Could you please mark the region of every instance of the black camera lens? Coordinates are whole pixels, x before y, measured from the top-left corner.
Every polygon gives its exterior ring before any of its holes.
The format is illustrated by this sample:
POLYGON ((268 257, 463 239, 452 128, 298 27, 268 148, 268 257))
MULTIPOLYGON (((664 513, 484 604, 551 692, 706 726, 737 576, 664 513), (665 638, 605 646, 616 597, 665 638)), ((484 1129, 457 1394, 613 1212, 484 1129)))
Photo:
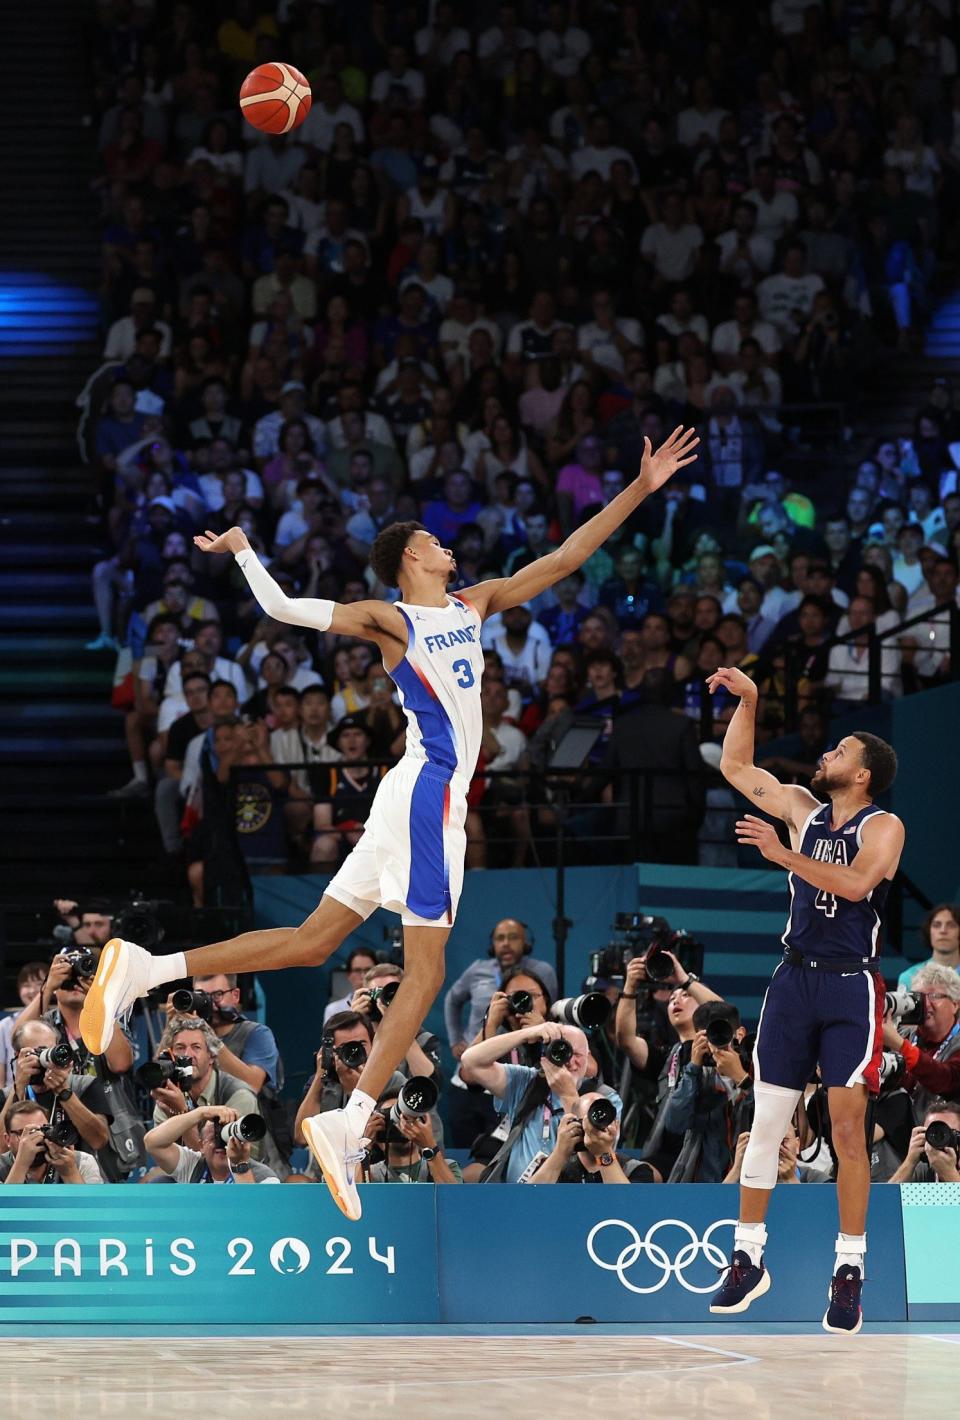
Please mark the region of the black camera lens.
POLYGON ((706 1037, 709 1045, 715 1049, 725 1050, 731 1046, 734 1036, 734 1028, 730 1021, 722 1018, 717 1018, 708 1023, 705 1030, 706 1037))
POLYGON ((543 1050, 542 1055, 551 1061, 554 1065, 563 1066, 569 1063, 574 1053, 573 1046, 565 1039, 550 1040, 543 1050))
POLYGON ((366 1047, 362 1041, 348 1041, 335 1048, 334 1052, 343 1064, 349 1069, 358 1070, 366 1063, 367 1057, 366 1047))
POLYGON ((668 982, 673 975, 675 969, 671 958, 662 947, 652 946, 648 951, 645 957, 646 974, 649 980, 658 983, 668 982))
POLYGON ((171 1002, 175 1011, 181 1014, 195 1015, 205 1020, 209 1020, 212 1016, 212 1002, 208 992, 186 989, 180 989, 172 993, 171 1002))
POLYGON ((439 1096, 437 1085, 430 1077, 420 1076, 409 1079, 401 1090, 398 1099, 391 1112, 391 1119, 398 1124, 401 1117, 416 1118, 427 1115, 435 1106, 439 1096))
POLYGON ((606 1129, 614 1122, 617 1116, 615 1107, 609 1099, 603 1098, 594 1101, 589 1107, 587 1113, 587 1118, 592 1127, 598 1130, 606 1129))
POLYGON ((50 1068, 65 1069, 73 1063, 73 1054, 69 1044, 60 1043, 54 1046, 38 1049, 36 1056, 38 1066, 43 1070, 50 1068))
POLYGON ((511 993, 508 997, 509 1006, 512 1013, 516 1015, 526 1014, 532 1012, 533 1008, 533 998, 531 993, 527 991, 521 990, 511 993))
POLYGON ((956 1149, 960 1144, 960 1133, 952 1129, 945 1121, 937 1120, 927 1126, 925 1133, 925 1143, 934 1149, 941 1150, 956 1149))

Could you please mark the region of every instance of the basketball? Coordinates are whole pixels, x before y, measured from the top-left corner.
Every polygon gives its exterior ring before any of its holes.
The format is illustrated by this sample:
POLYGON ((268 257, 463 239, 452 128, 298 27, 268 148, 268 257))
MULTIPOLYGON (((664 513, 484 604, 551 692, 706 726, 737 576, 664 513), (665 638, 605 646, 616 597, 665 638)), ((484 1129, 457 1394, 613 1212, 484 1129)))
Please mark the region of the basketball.
POLYGON ((312 100, 310 85, 304 75, 290 64, 270 62, 258 66, 248 74, 240 89, 240 106, 246 120, 258 130, 272 134, 286 134, 299 126, 310 111, 312 100))

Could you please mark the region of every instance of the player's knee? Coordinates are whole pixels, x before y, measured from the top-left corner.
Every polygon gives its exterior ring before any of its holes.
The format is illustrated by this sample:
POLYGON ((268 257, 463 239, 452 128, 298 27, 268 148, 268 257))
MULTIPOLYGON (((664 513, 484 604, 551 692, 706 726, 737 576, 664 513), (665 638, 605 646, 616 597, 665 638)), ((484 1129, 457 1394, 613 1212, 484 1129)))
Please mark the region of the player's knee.
POLYGON ((831 1120, 831 1129, 834 1148, 840 1158, 858 1158, 866 1152, 866 1143, 864 1123, 861 1118, 840 1118, 831 1120))
POLYGON ((296 956, 295 965, 306 966, 315 966, 324 963, 339 944, 326 929, 315 927, 309 920, 297 929, 293 937, 293 950, 296 956))

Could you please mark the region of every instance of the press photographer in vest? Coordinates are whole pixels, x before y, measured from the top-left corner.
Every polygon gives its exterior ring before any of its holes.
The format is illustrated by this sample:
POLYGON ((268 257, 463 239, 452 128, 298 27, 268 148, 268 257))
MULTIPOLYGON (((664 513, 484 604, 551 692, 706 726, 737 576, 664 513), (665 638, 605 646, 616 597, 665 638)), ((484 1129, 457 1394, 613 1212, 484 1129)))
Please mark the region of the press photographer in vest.
POLYGON ((34 1101, 26 1100, 11 1105, 6 1112, 4 1133, 5 1153, 0 1154, 0 1183, 12 1185, 34 1183, 103 1184, 95 1158, 66 1141, 66 1131, 62 1118, 59 1125, 51 1126, 48 1112, 34 1101))
POLYGON ((890 1183, 960 1183, 960 1104, 943 1099, 932 1099, 924 1113, 923 1122, 912 1131, 907 1154, 901 1166, 890 1178, 890 1183))
MULTIPOLYGON (((173 1116, 183 1116, 198 1106, 227 1105, 241 1115, 260 1113, 257 1097, 247 1085, 220 1068, 218 1058, 222 1049, 221 1042, 209 1025, 198 1017, 174 1017, 162 1036, 156 1056, 157 1061, 182 1060, 188 1073, 179 1082, 174 1078, 167 1079, 150 1091, 155 1102, 154 1123, 160 1124, 173 1116)), ((200 1140, 195 1131, 196 1120, 185 1126, 188 1131, 184 1136, 189 1147, 199 1152, 200 1140)))
MULTIPOLYGON (((247 1086, 257 1095, 266 1085, 276 1090, 282 1088, 283 1078, 279 1052, 273 1033, 267 1025, 248 1019, 240 1009, 241 994, 236 974, 219 974, 193 977, 192 988, 195 998, 186 1009, 206 1020, 222 1044, 217 1059, 218 1067, 247 1086)), ((175 993, 167 998, 166 1007, 169 1019, 178 1014, 185 1014, 184 1007, 173 1004, 175 993)))
POLYGON ((109 1138, 110 1111, 101 1086, 93 1076, 76 1073, 67 1048, 59 1039, 57 1031, 45 1021, 32 1020, 18 1025, 13 1034, 12 1043, 16 1051, 13 1085, 4 1104, 3 1114, 5 1121, 14 1105, 27 1101, 39 1105, 53 1123, 66 1120, 87 1150, 92 1154, 104 1148, 109 1138))
MULTIPOLYGON (((279 1183, 279 1178, 270 1168, 250 1158, 253 1144, 243 1134, 260 1132, 237 1109, 221 1105, 201 1105, 180 1115, 174 1115, 148 1132, 144 1143, 160 1169, 178 1183, 238 1184, 279 1183), (180 1141, 188 1134, 198 1136, 199 1149, 187 1147, 180 1141)), ((253 1123, 263 1129, 262 1121, 255 1115, 253 1123)))
POLYGON ((378 1102, 377 1107, 368 1120, 365 1135, 372 1143, 368 1181, 376 1183, 463 1183, 459 1165, 445 1157, 442 1144, 438 1139, 431 1114, 413 1115, 396 1109, 400 1092, 388 1090, 378 1102))
POLYGON ((922 997, 923 1018, 915 1027, 905 1026, 902 1033, 889 1014, 885 1017, 883 1032, 885 1049, 901 1056, 904 1063, 903 1085, 911 1097, 915 1120, 921 1121, 931 1099, 937 1097, 951 1098, 960 1094, 960 977, 952 968, 935 964, 926 964, 914 976, 911 989, 922 997))

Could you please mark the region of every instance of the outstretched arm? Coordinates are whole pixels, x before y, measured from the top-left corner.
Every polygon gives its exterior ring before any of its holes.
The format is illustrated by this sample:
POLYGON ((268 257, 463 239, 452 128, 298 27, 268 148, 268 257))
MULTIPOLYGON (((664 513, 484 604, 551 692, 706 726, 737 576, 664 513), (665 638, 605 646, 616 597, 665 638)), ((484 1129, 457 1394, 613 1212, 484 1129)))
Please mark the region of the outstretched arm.
POLYGON ((639 476, 612 501, 585 524, 572 533, 557 550, 526 566, 509 578, 494 579, 465 590, 462 596, 476 607, 482 617, 487 617, 533 598, 581 566, 621 525, 650 494, 661 488, 677 470, 695 461, 699 439, 694 430, 679 426, 654 454, 649 438, 644 440, 644 451, 639 476))
POLYGON ((739 669, 722 667, 706 680, 712 695, 720 686, 739 698, 740 702, 727 728, 723 742, 720 769, 727 781, 746 796, 755 800, 758 808, 782 820, 791 828, 797 828, 819 801, 808 791, 798 786, 783 786, 773 775, 754 764, 755 718, 759 691, 753 681, 739 669))
POLYGON ((220 535, 209 531, 194 538, 194 543, 201 551, 209 553, 233 553, 264 613, 279 622, 368 639, 377 643, 386 654, 392 653, 394 664, 401 658, 406 647, 406 630, 400 613, 386 603, 365 601, 343 605, 327 600, 312 598, 289 598, 261 563, 242 529, 235 527, 220 535))

